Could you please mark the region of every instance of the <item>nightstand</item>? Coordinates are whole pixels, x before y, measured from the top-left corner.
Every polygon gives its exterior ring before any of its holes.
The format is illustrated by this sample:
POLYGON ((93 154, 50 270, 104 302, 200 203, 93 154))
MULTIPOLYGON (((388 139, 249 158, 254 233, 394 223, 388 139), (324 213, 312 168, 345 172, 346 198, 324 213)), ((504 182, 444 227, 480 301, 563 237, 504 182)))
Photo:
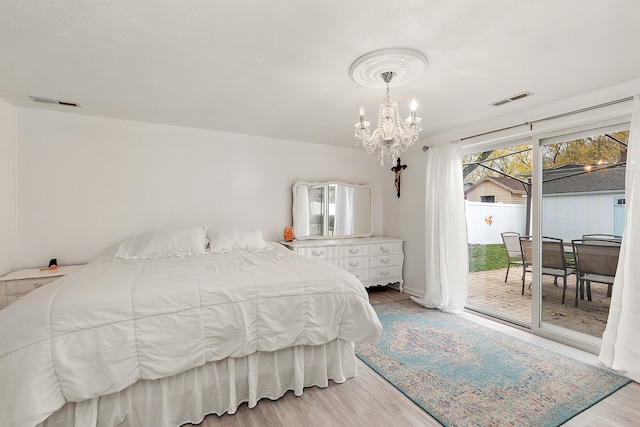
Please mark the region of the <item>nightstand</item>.
POLYGON ((0 278, 0 309, 4 308, 35 289, 45 285, 67 274, 71 273, 80 269, 84 265, 70 265, 66 266, 60 266, 55 270, 40 270, 39 268, 18 270, 8 274, 0 278))

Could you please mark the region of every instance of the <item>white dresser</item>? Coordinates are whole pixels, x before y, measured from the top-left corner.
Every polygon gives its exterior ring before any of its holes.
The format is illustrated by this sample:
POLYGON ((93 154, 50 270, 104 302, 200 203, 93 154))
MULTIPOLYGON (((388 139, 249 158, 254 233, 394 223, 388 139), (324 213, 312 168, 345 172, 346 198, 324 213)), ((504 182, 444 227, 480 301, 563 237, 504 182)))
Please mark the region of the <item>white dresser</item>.
POLYGON ((342 268, 350 272, 360 279, 365 287, 376 286, 382 286, 394 283, 399 283, 399 288, 402 292, 403 284, 402 271, 404 258, 402 248, 403 240, 389 237, 364 237, 360 238, 339 239, 295 240, 291 242, 280 242, 290 249, 298 253, 342 268))
POLYGON ((69 265, 67 266, 60 266, 55 270, 41 270, 37 268, 33 269, 18 270, 0 278, 0 309, 14 302, 28 293, 57 279, 65 275, 80 269, 83 265, 69 265))

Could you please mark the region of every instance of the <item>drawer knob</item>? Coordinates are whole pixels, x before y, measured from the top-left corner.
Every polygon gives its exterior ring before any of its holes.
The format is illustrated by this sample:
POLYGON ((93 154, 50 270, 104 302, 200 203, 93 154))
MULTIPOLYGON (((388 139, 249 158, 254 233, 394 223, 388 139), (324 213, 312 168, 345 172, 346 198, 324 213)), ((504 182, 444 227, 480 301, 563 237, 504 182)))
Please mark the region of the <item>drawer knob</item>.
POLYGON ((359 249, 350 248, 349 251, 350 254, 357 254, 359 253, 359 249))
POLYGON ((390 253, 390 249, 387 248, 383 246, 380 246, 381 253, 382 252, 386 254, 390 253))
POLYGON ((314 249, 313 251, 312 249, 312 255, 315 256, 320 256, 324 255, 324 251, 322 250, 318 250, 314 249))
POLYGON ((389 275, 389 271, 381 271, 380 274, 382 276, 387 276, 389 275))
POLYGON ((356 267, 360 265, 359 261, 352 261, 350 263, 349 261, 349 265, 352 267, 356 267))
POLYGON ((391 261, 391 259, 389 258, 385 259, 381 259, 380 262, 383 264, 389 264, 391 261))

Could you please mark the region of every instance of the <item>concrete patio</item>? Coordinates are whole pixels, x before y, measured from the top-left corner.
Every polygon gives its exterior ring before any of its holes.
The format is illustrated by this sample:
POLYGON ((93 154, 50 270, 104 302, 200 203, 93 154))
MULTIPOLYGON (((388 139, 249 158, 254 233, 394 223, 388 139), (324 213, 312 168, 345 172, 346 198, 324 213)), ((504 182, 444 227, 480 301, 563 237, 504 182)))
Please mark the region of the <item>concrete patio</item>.
MULTIPOLYGON (((554 286, 553 277, 544 275, 543 279, 542 294, 542 321, 594 336, 601 337, 606 325, 609 310, 610 298, 606 296, 608 285, 595 283, 591 283, 592 301, 587 301, 585 289, 585 299, 578 302, 578 307, 574 307, 576 279, 575 274, 568 277, 565 305, 561 304, 562 298, 562 279, 558 279, 558 287, 554 286)), ((531 291, 529 287, 531 280, 531 274, 527 273, 526 280, 525 292, 522 296, 522 283, 521 278, 522 268, 512 267, 506 284, 505 280, 506 268, 483 272, 469 273, 469 293, 467 305, 471 307, 484 309, 514 317, 529 323, 532 321, 531 298, 531 291)))

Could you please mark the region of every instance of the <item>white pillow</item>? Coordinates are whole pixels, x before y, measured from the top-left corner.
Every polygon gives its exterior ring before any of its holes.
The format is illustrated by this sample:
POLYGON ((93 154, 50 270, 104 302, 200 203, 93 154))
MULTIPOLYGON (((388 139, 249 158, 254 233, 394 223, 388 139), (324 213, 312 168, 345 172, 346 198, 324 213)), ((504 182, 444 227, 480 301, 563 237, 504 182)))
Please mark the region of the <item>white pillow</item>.
POLYGON ((201 254, 205 253, 207 244, 206 227, 173 227, 159 230, 151 231, 145 233, 133 239, 121 243, 115 257, 127 259, 141 259, 182 256, 201 254))
POLYGON ((263 234, 261 230, 250 231, 238 229, 229 230, 209 229, 207 232, 211 252, 216 253, 249 252, 262 250, 267 246, 263 238, 263 234))

